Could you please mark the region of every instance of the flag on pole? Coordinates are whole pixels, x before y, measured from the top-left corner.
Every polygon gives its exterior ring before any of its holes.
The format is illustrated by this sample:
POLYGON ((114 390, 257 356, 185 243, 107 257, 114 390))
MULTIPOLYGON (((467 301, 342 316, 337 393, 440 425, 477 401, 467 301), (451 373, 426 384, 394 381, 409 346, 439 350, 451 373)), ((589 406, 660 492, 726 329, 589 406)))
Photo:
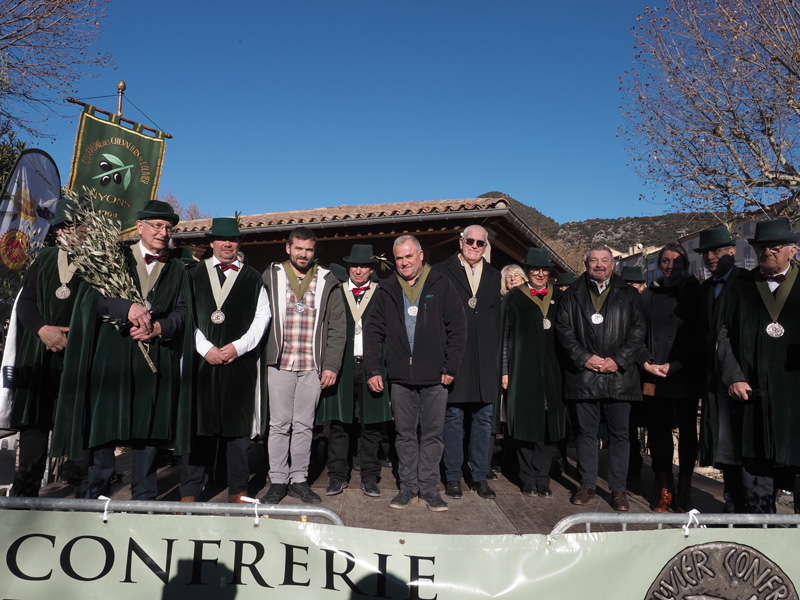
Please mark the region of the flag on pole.
POLYGON ((36 149, 25 149, 21 153, 0 195, 0 282, 2 289, 1 302, 10 309, 18 290, 21 272, 33 251, 41 246, 49 228, 48 220, 53 216, 60 196, 60 175, 54 161, 46 152, 36 149))
POLYGON ((96 189, 95 209, 120 221, 122 234, 133 233, 135 226, 135 214, 150 200, 156 200, 165 149, 165 137, 163 132, 157 132, 153 135, 146 133, 142 125, 137 123, 131 128, 122 125, 117 115, 103 115, 92 106, 86 104, 80 118, 68 188, 81 195, 84 187, 96 189))

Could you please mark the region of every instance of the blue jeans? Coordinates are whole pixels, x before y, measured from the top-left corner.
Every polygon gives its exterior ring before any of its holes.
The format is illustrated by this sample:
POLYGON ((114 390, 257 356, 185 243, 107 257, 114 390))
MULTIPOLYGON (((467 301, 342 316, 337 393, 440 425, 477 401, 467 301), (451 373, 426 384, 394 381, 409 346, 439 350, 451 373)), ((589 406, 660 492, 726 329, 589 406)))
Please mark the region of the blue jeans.
POLYGON ((462 469, 464 461, 463 443, 464 437, 464 412, 472 414, 471 429, 469 444, 469 460, 472 471, 472 478, 475 482, 486 480, 489 466, 493 415, 493 404, 468 403, 470 404, 449 404, 445 412, 444 433, 444 461, 447 481, 460 481, 462 477, 462 469))

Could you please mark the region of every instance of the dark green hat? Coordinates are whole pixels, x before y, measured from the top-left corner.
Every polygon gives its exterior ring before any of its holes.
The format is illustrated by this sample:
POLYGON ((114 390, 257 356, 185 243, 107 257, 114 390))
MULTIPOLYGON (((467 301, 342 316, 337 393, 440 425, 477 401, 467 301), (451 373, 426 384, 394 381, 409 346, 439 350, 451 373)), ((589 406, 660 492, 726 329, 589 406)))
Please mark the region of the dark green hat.
POLYGON ((375 264, 376 261, 374 257, 373 246, 370 244, 353 244, 350 255, 343 258, 344 261, 350 264, 370 265, 375 264))
POLYGON ((730 246, 735 246, 735 243, 731 237, 729 229, 726 225, 720 225, 713 228, 705 230, 700 233, 699 243, 698 247, 694 249, 695 252, 700 253, 710 250, 730 246))
POLYGON ((180 221, 180 217, 176 214, 168 203, 156 200, 152 200, 147 202, 143 208, 136 213, 136 220, 159 219, 169 221, 174 226, 180 221))
POLYGON ((621 277, 625 282, 634 283, 645 283, 646 281, 645 277, 640 267, 630 266, 623 266, 621 270, 621 277))
POLYGON ((787 218, 783 217, 777 219, 761 221, 756 224, 755 236, 747 241, 749 244, 780 243, 797 243, 797 235, 792 233, 790 224, 787 218))
POLYGON ((576 279, 576 274, 569 272, 563 272, 558 274, 554 285, 559 286, 568 286, 572 284, 576 279))
POLYGON ((234 238, 241 237, 238 221, 235 217, 223 217, 221 218, 214 218, 212 221, 212 226, 209 235, 212 238, 234 238))
POLYGON ((49 220, 49 224, 54 227, 59 227, 59 226, 71 223, 71 219, 67 217, 65 211, 68 207, 69 203, 67 199, 62 197, 57 203, 55 213, 49 220))
POLYGON ((549 268, 555 266, 550 260, 549 252, 545 249, 541 248, 529 248, 526 259, 523 264, 527 267, 545 267, 549 268))
POLYGON ((347 269, 341 265, 337 263, 332 263, 328 266, 330 271, 340 282, 344 282, 348 281, 349 277, 347 269))

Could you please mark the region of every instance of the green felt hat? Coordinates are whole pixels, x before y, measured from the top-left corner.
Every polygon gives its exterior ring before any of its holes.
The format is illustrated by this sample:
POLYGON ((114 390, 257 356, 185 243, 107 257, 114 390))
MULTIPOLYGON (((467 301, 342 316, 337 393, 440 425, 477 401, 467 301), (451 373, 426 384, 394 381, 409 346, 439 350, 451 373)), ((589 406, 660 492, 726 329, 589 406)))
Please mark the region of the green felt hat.
POLYGON ((621 277, 625 282, 636 283, 645 283, 646 281, 645 277, 640 267, 630 266, 623 266, 621 272, 621 277))
POLYGON ((726 225, 721 225, 700 232, 699 245, 694 251, 700 253, 710 250, 730 246, 735 246, 735 243, 731 237, 729 229, 726 225))
POLYGON ((136 213, 136 220, 159 219, 169 221, 174 226, 180 221, 180 217, 176 214, 168 203, 156 200, 152 200, 147 202, 143 208, 136 213))
POLYGON ((748 244, 781 243, 797 243, 797 235, 792 233, 790 224, 788 218, 783 217, 773 220, 768 220, 757 222, 754 238, 748 239, 748 244))
POLYGON ((212 238, 234 238, 241 237, 238 221, 235 217, 223 217, 221 218, 214 218, 212 221, 212 226, 209 235, 212 238))
POLYGON ((376 261, 374 257, 373 246, 370 244, 353 244, 350 255, 343 258, 344 261, 350 264, 370 265, 375 264, 376 261))
POLYGON ((71 219, 67 216, 65 211, 69 206, 69 201, 65 198, 62 197, 57 203, 55 213, 49 220, 49 224, 53 227, 58 227, 64 225, 71 224, 71 219))
POLYGON ((545 249, 541 248, 529 248, 527 256, 523 264, 528 267, 545 267, 549 268, 555 266, 550 260, 549 252, 545 249))
POLYGON ((554 285, 559 286, 567 286, 572 284, 576 279, 576 274, 569 272, 563 272, 558 274, 554 285))

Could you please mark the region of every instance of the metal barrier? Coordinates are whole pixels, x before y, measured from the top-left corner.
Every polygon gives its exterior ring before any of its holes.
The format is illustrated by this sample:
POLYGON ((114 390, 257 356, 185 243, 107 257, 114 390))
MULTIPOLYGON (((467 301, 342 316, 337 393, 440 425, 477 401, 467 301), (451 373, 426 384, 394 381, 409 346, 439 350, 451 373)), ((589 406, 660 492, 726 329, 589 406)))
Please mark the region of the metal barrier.
POLYGON ((287 505, 211 503, 204 503, 164 501, 151 501, 49 498, 0 497, 0 509, 20 509, 50 511, 69 511, 111 513, 182 514, 200 515, 265 517, 274 516, 303 517, 319 517, 327 520, 334 525, 345 526, 344 522, 338 514, 329 508, 304 505, 287 505))
POLYGON ((693 511, 686 514, 658 514, 646 513, 636 514, 590 513, 576 514, 566 517, 558 522, 550 532, 550 536, 563 534, 573 527, 584 525, 587 533, 591 533, 592 524, 619 524, 622 531, 626 531, 629 524, 653 525, 658 529, 663 529, 664 525, 679 527, 703 527, 709 525, 717 525, 732 528, 736 526, 759 527, 766 528, 771 526, 794 527, 800 527, 800 515, 788 514, 706 514, 693 511))

